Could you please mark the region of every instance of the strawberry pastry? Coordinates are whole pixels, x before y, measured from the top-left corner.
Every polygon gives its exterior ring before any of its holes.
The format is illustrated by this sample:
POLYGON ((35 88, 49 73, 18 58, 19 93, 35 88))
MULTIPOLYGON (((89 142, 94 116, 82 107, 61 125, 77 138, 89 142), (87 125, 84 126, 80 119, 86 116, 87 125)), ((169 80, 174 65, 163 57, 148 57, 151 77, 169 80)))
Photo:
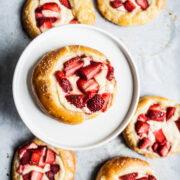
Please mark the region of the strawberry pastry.
POLYGON ((89 0, 83 1, 85 0, 28 0, 24 8, 22 16, 23 23, 25 28, 31 37, 35 37, 41 33, 44 32, 53 27, 59 26, 63 24, 77 24, 81 23, 85 24, 89 24, 93 25, 95 22, 95 15, 93 6, 91 1, 89 0))
POLYGON ((114 76, 114 68, 110 64, 109 59, 101 53, 93 49, 87 47, 79 46, 68 46, 50 52, 44 56, 36 66, 33 73, 32 79, 32 83, 33 91, 42 110, 53 118, 65 123, 74 124, 82 123, 86 119, 93 118, 102 113, 103 113, 111 106, 113 98, 115 94, 116 86, 116 82, 114 76))
POLYGON ((156 17, 161 12, 164 7, 166 3, 166 0, 97 0, 98 2, 98 6, 100 10, 104 17, 116 24, 124 26, 142 25, 150 21, 156 17))
POLYGON ((178 153, 180 150, 180 105, 173 101, 165 98, 153 96, 148 96, 141 99, 136 112, 130 123, 125 130, 123 134, 128 145, 133 149, 139 153, 151 158, 161 157, 165 157, 171 154, 178 153))
POLYGON ((75 167, 75 157, 73 153, 74 152, 58 149, 46 144, 38 139, 34 139, 33 141, 29 143, 18 149, 18 150, 15 155, 14 159, 13 168, 13 180, 72 180, 74 179, 75 167))
POLYGON ((154 173, 154 172, 149 164, 145 161, 138 159, 131 158, 127 157, 116 157, 106 162, 101 168, 97 175, 96 180, 156 180, 154 173))

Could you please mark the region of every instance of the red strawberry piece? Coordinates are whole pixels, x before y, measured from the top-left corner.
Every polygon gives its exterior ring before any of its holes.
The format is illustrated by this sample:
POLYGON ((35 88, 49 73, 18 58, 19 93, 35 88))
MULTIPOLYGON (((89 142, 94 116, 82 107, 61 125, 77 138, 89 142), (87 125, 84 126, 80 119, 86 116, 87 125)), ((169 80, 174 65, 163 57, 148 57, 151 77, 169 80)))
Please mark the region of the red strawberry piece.
POLYGON ((34 165, 39 165, 39 163, 41 156, 41 151, 37 149, 38 150, 33 150, 31 153, 30 161, 29 164, 34 165))
POLYGON ((72 87, 69 81, 61 71, 57 71, 55 74, 56 78, 64 92, 69 93, 71 90, 72 92, 72 87))
POLYGON ((51 172, 52 170, 53 174, 56 174, 60 169, 59 165, 57 164, 51 164, 51 172))
POLYGON ((102 109, 105 102, 104 100, 100 95, 96 94, 94 97, 89 100, 88 99, 87 106, 92 112, 94 112, 98 111, 102 109))
POLYGON ((96 92, 87 92, 84 98, 84 104, 86 104, 88 100, 92 98, 92 97, 96 95, 96 92))
POLYGON ((158 146, 159 146, 157 142, 155 142, 152 147, 153 151, 156 152, 158 151, 158 146))
POLYGON ((109 100, 111 96, 111 94, 109 93, 104 93, 103 92, 102 97, 104 100, 104 104, 102 109, 101 110, 103 113, 107 108, 107 106, 109 102, 109 100))
POLYGON ((124 3, 124 5, 125 9, 129 12, 132 12, 136 7, 132 1, 128 0, 124 3))
POLYGON ((32 171, 31 173, 31 177, 30 180, 41 180, 43 177, 43 173, 41 172, 36 171, 32 171))
POLYGON ((45 3, 44 5, 43 3, 42 10, 48 10, 56 12, 60 12, 60 6, 59 8, 58 4, 54 3, 45 3))
POLYGON ((66 76, 69 76, 73 74, 82 67, 83 67, 84 63, 85 62, 81 61, 81 57, 78 56, 69 60, 64 63, 64 71, 66 76))
POLYGON ((50 19, 48 18, 39 18, 41 19, 37 19, 37 25, 42 33, 43 32, 44 32, 51 28, 52 28, 52 23, 50 19))
POLYGON ((119 180, 136 180, 136 178, 138 175, 138 173, 129 173, 131 174, 127 174, 119 177, 119 180))
POLYGON ((160 104, 154 104, 150 106, 149 109, 150 110, 157 111, 161 111, 162 109, 160 104))
POLYGON ((111 1, 110 3, 113 8, 118 8, 124 4, 120 1, 122 0, 113 0, 115 1, 111 1))
POLYGON ((80 79, 77 81, 77 85, 80 90, 85 93, 92 92, 97 92, 99 89, 99 84, 93 79, 88 80, 80 79))
POLYGON ((135 180, 148 180, 148 177, 142 177, 137 179, 135 180))
POLYGON ((23 175, 23 180, 30 180, 31 178, 31 173, 30 173, 23 175))
POLYGON ((46 175, 49 179, 50 180, 55 180, 54 175, 55 174, 51 171, 49 171, 45 173, 46 175))
POLYGON ((168 120, 174 115, 176 108, 174 107, 168 107, 166 111, 166 120, 168 120))
POLYGON ((78 108, 82 108, 84 104, 83 101, 83 95, 77 95, 73 94, 75 95, 67 95, 66 98, 68 102, 69 102, 78 108))
POLYGON ((39 146, 39 150, 41 151, 41 156, 39 161, 39 165, 40 167, 44 167, 46 165, 45 162, 45 156, 47 151, 47 147, 45 146, 39 146))
POLYGON ((150 175, 148 176, 148 180, 156 180, 156 178, 154 176, 150 175))
POLYGON ((141 114, 140 114, 137 119, 137 121, 141 121, 145 122, 149 119, 145 116, 147 115, 141 114))
POLYGON ((108 70, 106 78, 110 81, 114 78, 114 69, 111 65, 107 64, 108 70))
POLYGON ((146 0, 136 0, 136 3, 143 9, 141 10, 146 10, 148 7, 148 1, 146 0))
POLYGON ((147 122, 139 121, 137 121, 135 125, 135 129, 138 135, 141 136, 144 134, 148 134, 150 126, 147 122))
POLYGON ((177 118, 179 119, 175 121, 177 127, 180 132, 180 118, 177 118))
POLYGON ((44 17, 43 16, 42 11, 42 7, 38 7, 35 11, 35 15, 36 19, 44 17))
POLYGON ((151 142, 149 138, 144 137, 144 138, 139 140, 138 145, 138 146, 140 149, 144 149, 148 148, 151 144, 151 142))
POLYGON ((170 148, 171 147, 170 142, 166 141, 163 145, 158 148, 158 152, 160 156, 165 157, 168 155, 170 148))
POLYGON ((38 148, 37 144, 33 143, 35 142, 30 142, 32 143, 29 143, 20 149, 19 150, 19 154, 20 160, 22 158, 27 149, 34 149, 38 148))
POLYGON ((56 156, 55 157, 55 152, 49 149, 48 148, 45 159, 45 163, 49 163, 50 164, 54 163, 56 156))
POLYGON ((22 165, 24 165, 29 164, 30 158, 30 152, 28 151, 26 151, 20 161, 22 165))
POLYGON ((98 62, 95 62, 91 63, 91 64, 80 69, 79 72, 80 77, 82 77, 82 78, 87 80, 91 79, 97 74, 100 72, 102 65, 102 63, 98 62))
POLYGON ((153 133, 155 137, 157 142, 161 144, 162 142, 163 144, 166 140, 166 138, 162 130, 163 129, 159 129, 159 130, 153 132, 153 133))
POLYGON ((80 24, 80 23, 77 19, 73 19, 68 23, 71 24, 80 24))
POLYGON ((68 8, 69 9, 71 9, 71 4, 70 6, 69 0, 60 0, 61 4, 68 8))
POLYGON ((17 172, 20 174, 22 174, 24 169, 24 166, 23 165, 19 165, 17 172))
POLYGON ((166 113, 165 113, 161 111, 153 110, 149 110, 147 114, 147 116, 149 120, 160 121, 164 121, 166 117, 166 113))

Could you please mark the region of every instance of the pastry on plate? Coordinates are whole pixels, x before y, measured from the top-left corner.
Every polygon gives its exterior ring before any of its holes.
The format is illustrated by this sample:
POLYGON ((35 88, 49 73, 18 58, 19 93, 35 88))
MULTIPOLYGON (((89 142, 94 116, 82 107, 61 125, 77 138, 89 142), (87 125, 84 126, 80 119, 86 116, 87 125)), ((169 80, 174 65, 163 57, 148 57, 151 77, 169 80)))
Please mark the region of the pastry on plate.
POLYGON ((146 23, 158 16, 165 6, 166 2, 166 0, 97 0, 99 9, 105 18, 114 23, 123 26, 128 26, 141 25, 146 23))
POLYGON ((32 76, 32 86, 33 92, 42 111, 53 118, 62 122, 70 124, 75 124, 82 123, 86 119, 90 119, 95 117, 100 114, 105 112, 112 104, 113 99, 115 95, 116 85, 116 81, 114 75, 114 68, 110 64, 110 62, 107 57, 98 51, 84 46, 73 45, 69 46, 63 47, 59 49, 51 51, 44 56, 35 67, 32 76))
POLYGON ((15 154, 14 159, 13 166, 12 170, 13 180, 74 180, 75 168, 76 163, 74 154, 71 151, 63 150, 50 146, 36 138, 33 141, 19 148, 15 154))
POLYGON ((27 1, 23 10, 22 17, 23 25, 26 30, 31 37, 33 38, 40 34, 41 33, 53 27, 56 27, 65 24, 80 24, 78 23, 94 25, 95 21, 95 14, 93 5, 91 1, 92 0, 27 0, 27 1))
POLYGON ((106 162, 101 168, 97 175, 96 180, 156 180, 153 169, 151 167, 147 162, 140 159, 131 158, 127 157, 116 157, 106 162))
POLYGON ((180 152, 180 104, 166 98, 155 96, 148 96, 140 99, 136 112, 131 120, 129 124, 126 128, 123 133, 125 139, 128 145, 137 152, 151 158, 164 157, 180 152))

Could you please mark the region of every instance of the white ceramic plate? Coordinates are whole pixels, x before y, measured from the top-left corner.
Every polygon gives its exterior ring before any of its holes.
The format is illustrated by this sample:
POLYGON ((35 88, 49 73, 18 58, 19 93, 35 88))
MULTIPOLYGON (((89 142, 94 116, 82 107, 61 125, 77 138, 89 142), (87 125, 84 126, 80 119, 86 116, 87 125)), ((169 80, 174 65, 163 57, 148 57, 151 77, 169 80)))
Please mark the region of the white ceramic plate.
POLYGON ((93 26, 83 25, 65 25, 60 27, 54 28, 40 35, 29 44, 22 54, 19 60, 15 70, 13 82, 13 95, 16 107, 23 121, 32 132, 33 134, 47 143, 60 148, 75 150, 82 150, 96 147, 106 143, 116 137, 120 133, 122 132, 135 110, 139 97, 139 88, 137 72, 133 62, 133 59, 129 52, 122 42, 111 34, 93 26), (67 45, 84 45, 98 50, 106 55, 115 68, 115 75, 117 82, 117 94, 113 106, 105 113, 93 119, 85 121, 85 122, 79 125, 69 125, 61 123, 52 119, 46 115, 37 107, 32 94, 30 84, 32 69, 34 66, 43 55, 49 51, 67 45))

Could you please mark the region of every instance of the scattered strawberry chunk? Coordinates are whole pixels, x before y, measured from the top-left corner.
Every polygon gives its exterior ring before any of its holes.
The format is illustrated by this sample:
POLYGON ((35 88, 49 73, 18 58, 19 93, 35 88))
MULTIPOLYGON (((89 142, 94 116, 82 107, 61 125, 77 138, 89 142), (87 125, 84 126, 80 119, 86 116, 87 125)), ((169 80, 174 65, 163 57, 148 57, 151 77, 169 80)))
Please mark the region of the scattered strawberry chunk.
POLYGON ((102 109, 105 102, 104 103, 104 99, 99 95, 97 93, 94 97, 89 100, 88 99, 87 106, 92 112, 94 112, 98 111, 102 109))
POLYGON ((82 67, 83 67, 84 63, 85 62, 81 61, 81 57, 77 56, 78 57, 75 57, 69 60, 64 63, 64 71, 66 76, 69 76, 73 74, 82 67))
POLYGON ((159 130, 153 132, 154 136, 155 136, 156 140, 158 143, 162 143, 166 141, 166 138, 162 130, 163 129, 159 129, 159 130))
POLYGON ((150 126, 147 122, 139 121, 137 121, 135 125, 135 129, 138 135, 141 136, 144 134, 148 134, 150 126))
POLYGON ((80 23, 77 19, 73 19, 68 23, 71 24, 80 24, 80 23))
POLYGON ((60 0, 61 4, 68 8, 69 9, 71 9, 71 4, 70 6, 69 0, 60 0))
POLYGON ((45 173, 46 175, 49 179, 50 180, 55 180, 54 177, 54 173, 51 171, 49 171, 45 173))
POLYGON ((132 1, 131 0, 127 0, 124 4, 125 9, 129 12, 132 12, 136 7, 132 1))
POLYGON ((91 79, 97 74, 100 72, 102 65, 102 63, 98 62, 95 62, 91 63, 91 64, 80 69, 79 72, 80 77, 82 77, 82 78, 87 80, 91 79))
POLYGON ((111 96, 111 94, 109 93, 104 93, 103 92, 102 97, 104 100, 104 104, 101 110, 103 113, 107 108, 107 106, 109 102, 109 100, 111 96))
POLYGON ((34 150, 31 152, 31 154, 30 160, 29 164, 34 165, 39 165, 39 163, 41 156, 41 151, 38 149, 34 150))
POLYGON ((60 169, 60 168, 58 164, 51 164, 51 170, 55 175, 60 169))
POLYGON ((138 173, 129 173, 131 174, 127 174, 119 177, 119 180, 136 180, 136 178, 138 175, 138 173))
POLYGON ((144 137, 144 138, 139 140, 138 145, 138 146, 140 149, 144 149, 148 148, 151 144, 151 142, 149 138, 144 137))
POLYGON ((69 93, 71 90, 72 92, 72 87, 69 81, 61 71, 57 71, 55 74, 56 78, 64 92, 69 93))
POLYGON ((110 81, 114 78, 114 69, 111 65, 107 64, 108 70, 106 78, 110 81))
POLYGON ((137 121, 141 121, 146 122, 148 119, 146 115, 142 114, 140 114, 137 119, 137 121))
POLYGON ((148 119, 150 120, 159 121, 164 121, 166 118, 166 113, 161 111, 153 110, 149 110, 147 114, 148 119))
POLYGON ((161 111, 162 109, 160 104, 154 104, 150 106, 149 109, 150 110, 157 111, 161 111))
POLYGON ((45 159, 45 163, 49 163, 50 164, 54 163, 56 156, 55 157, 55 152, 51 151, 53 150, 48 149, 46 155, 45 159))
POLYGON ((168 107, 166 111, 166 120, 168 120, 174 115, 176 108, 174 107, 168 107))
POLYGON ((58 4, 54 3, 46 3, 42 5, 42 10, 48 10, 56 12, 60 12, 60 6, 59 8, 58 4))
POLYGON ((75 95, 67 95, 66 98, 68 102, 69 102, 78 108, 82 108, 84 105, 83 99, 83 95, 77 95, 73 94, 75 95))
POLYGON ((91 92, 95 92, 96 93, 99 89, 99 84, 93 79, 88 80, 80 79, 77 81, 77 85, 80 90, 85 93, 91 92))
POLYGON ((180 132, 180 118, 177 118, 179 119, 175 121, 177 127, 180 132))
POLYGON ((114 8, 118 8, 123 5, 122 1, 120 0, 113 0, 115 1, 110 1, 111 6, 114 8))
POLYGON ((171 147, 170 142, 166 141, 163 145, 160 145, 159 149, 158 147, 158 152, 160 156, 165 157, 168 155, 170 148, 171 147))
POLYGON ((136 0, 136 3, 143 9, 141 10, 146 10, 148 7, 148 1, 146 0, 136 0))

